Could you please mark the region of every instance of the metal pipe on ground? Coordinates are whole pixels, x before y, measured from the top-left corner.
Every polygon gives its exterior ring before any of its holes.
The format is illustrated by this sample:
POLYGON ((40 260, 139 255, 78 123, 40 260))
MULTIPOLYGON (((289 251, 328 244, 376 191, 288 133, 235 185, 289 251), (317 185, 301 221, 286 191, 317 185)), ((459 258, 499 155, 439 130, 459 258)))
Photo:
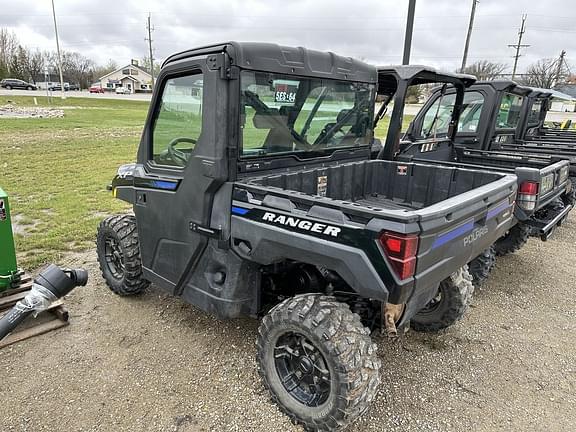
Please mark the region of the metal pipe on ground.
POLYGON ((9 334, 30 315, 46 309, 55 301, 61 298, 73 290, 76 286, 86 286, 88 279, 88 272, 83 269, 62 269, 52 263, 42 271, 35 279, 32 288, 25 298, 21 300, 7 313, 0 320, 0 341, 9 334))

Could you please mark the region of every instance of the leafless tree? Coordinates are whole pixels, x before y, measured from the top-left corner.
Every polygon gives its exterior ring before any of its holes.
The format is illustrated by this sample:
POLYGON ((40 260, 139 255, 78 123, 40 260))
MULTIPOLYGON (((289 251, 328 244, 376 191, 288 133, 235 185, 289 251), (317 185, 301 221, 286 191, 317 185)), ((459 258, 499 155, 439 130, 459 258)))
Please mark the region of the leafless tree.
POLYGON ((10 69, 13 56, 15 55, 18 47, 18 40, 14 32, 10 32, 6 29, 0 27, 0 79, 10 76, 11 69, 10 69))
POLYGON ((92 72, 95 65, 93 61, 79 53, 75 52, 62 52, 62 71, 69 81, 79 85, 83 88, 88 88, 92 79, 92 72))
POLYGON ((40 77, 44 69, 45 63, 45 59, 43 53, 38 50, 33 51, 28 51, 26 56, 27 60, 25 67, 26 71, 32 81, 36 80, 39 75, 40 77))
POLYGON ((469 74, 476 76, 480 80, 492 80, 496 79, 499 75, 503 73, 506 68, 505 64, 491 62, 487 60, 480 60, 466 67, 463 72, 469 74))
MULTIPOLYGON (((558 79, 558 59, 541 59, 528 67, 525 75, 521 83, 533 87, 548 88, 552 88, 556 83, 558 79)), ((561 66, 560 74, 562 75, 563 71, 561 66)))
MULTIPOLYGON (((140 63, 140 67, 147 72, 150 73, 150 58, 148 57, 143 57, 140 63)), ((154 64, 154 76, 156 77, 159 75, 161 67, 161 63, 157 60, 154 64)))
POLYGON ((118 69, 118 65, 114 60, 110 59, 109 59, 106 65, 98 65, 94 66, 92 71, 93 77, 94 80, 98 80, 101 77, 105 75, 118 69))

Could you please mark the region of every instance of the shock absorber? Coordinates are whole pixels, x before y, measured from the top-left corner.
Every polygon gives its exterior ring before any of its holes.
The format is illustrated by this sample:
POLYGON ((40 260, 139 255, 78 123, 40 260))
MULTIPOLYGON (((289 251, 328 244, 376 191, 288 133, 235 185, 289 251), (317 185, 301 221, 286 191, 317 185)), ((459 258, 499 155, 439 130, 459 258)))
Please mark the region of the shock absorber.
POLYGON ((17 302, 13 308, 0 319, 0 341, 10 333, 32 313, 37 313, 48 308, 53 302, 61 298, 73 290, 76 286, 86 286, 88 279, 88 272, 83 269, 62 269, 52 263, 47 267, 36 277, 29 293, 21 300, 17 302))

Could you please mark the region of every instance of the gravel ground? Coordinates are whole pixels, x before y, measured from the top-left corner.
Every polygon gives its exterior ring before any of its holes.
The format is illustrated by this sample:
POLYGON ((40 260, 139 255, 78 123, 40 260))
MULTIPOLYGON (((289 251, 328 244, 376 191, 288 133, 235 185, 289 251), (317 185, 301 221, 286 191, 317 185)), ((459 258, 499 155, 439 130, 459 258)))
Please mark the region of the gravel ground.
POLYGON ((64 112, 62 109, 58 109, 38 107, 18 107, 12 104, 0 105, 0 118, 4 119, 9 118, 56 118, 64 116, 64 112))
MULTIPOLYGON (((67 264, 88 266, 92 277, 88 288, 79 288, 66 299, 71 316, 71 326, 0 350, 0 431, 9 431, 281 431, 301 431, 272 405, 256 374, 255 358, 256 321, 250 320, 219 321, 189 305, 153 289, 141 298, 123 299, 109 293, 98 273, 94 251, 71 257, 67 264)), ((441 334, 427 335, 410 332, 400 342, 379 341, 379 354, 383 362, 381 391, 371 410, 349 430, 356 431, 575 431, 576 417, 576 298, 574 287, 576 244, 576 219, 574 215, 547 244, 533 239, 520 253, 499 259, 493 278, 476 294, 470 314, 460 323, 441 334)))

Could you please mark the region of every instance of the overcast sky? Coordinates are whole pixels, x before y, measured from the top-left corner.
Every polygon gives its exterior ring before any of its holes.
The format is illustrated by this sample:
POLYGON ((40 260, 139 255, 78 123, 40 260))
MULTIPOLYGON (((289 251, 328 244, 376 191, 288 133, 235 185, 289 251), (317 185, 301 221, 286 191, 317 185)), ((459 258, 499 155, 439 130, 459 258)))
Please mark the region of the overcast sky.
MULTIPOLYGON (((378 64, 401 63, 404 32, 408 0, 398 0, 187 0, 55 0, 61 45, 65 50, 78 51, 102 64, 111 58, 120 64, 128 64, 131 59, 147 56, 146 21, 148 12, 152 13, 155 58, 162 59, 172 53, 197 46, 228 40, 266 41, 332 51, 339 54, 353 56, 378 64)), ((516 43, 522 12, 527 14, 527 26, 523 42, 532 46, 525 49, 519 63, 519 71, 540 58, 557 57, 562 49, 566 49, 568 61, 576 66, 576 2, 572 0, 481 0, 478 5, 475 26, 470 46, 469 63, 482 58, 508 64, 511 71, 513 49, 506 45, 516 43)), ((452 71, 460 66, 472 0, 417 0, 415 25, 411 63, 429 64, 452 71)), ((14 30, 24 45, 41 49, 55 49, 55 43, 50 0, 1 0, 0 26, 14 30), (2 7, 1 3, 9 3, 9 8, 2 7)))

